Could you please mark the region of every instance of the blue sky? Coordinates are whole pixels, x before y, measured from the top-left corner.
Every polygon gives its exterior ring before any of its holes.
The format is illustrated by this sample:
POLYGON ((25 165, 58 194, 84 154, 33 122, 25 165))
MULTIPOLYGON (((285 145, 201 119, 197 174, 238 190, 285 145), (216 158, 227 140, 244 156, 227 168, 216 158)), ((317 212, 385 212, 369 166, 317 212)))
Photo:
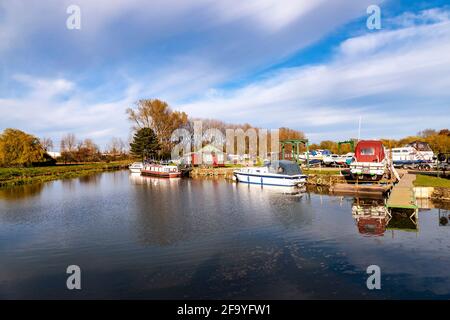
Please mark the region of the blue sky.
POLYGON ((340 0, 295 1, 265 0, 236 1, 232 0, 152 0, 100 0, 43 0, 37 1, 3 0, 0 4, 0 129, 16 127, 41 137, 51 137, 57 144, 63 134, 74 133, 81 139, 89 136, 104 148, 113 136, 129 140, 131 124, 126 120, 125 109, 141 98, 159 98, 167 101, 173 109, 185 111, 193 117, 214 118, 235 123, 247 123, 266 128, 288 127, 303 130, 312 141, 348 139, 357 135, 358 119, 362 117, 362 138, 399 137, 414 134, 423 129, 450 127, 450 1, 340 0), (367 7, 373 4, 381 6, 382 30, 370 30, 366 28, 367 7), (77 4, 81 10, 81 30, 66 29, 67 6, 77 4))

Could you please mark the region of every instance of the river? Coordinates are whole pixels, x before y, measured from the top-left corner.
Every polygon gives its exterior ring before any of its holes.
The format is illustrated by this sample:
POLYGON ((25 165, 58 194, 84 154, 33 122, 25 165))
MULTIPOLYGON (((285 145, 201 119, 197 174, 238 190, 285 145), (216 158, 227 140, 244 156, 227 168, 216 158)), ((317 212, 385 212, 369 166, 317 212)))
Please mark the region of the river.
POLYGON ((401 216, 387 222, 387 217, 379 219, 357 219, 355 208, 378 209, 383 207, 383 201, 333 196, 311 192, 288 194, 279 189, 237 184, 223 180, 163 179, 135 176, 126 171, 116 171, 80 178, 0 190, 0 298, 64 298, 210 299, 237 298, 260 299, 420 299, 450 299, 450 226, 440 225, 440 217, 448 217, 449 211, 434 209, 420 211, 417 222, 401 216), (66 285, 68 265, 78 265, 81 270, 81 290, 68 290, 66 285), (369 290, 366 284, 369 265, 379 266, 381 289, 369 290))

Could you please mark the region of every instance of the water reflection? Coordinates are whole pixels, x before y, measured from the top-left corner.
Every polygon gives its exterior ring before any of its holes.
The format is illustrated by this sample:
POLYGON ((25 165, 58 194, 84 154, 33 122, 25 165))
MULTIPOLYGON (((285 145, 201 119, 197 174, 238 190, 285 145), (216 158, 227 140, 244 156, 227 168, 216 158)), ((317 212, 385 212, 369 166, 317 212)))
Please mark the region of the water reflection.
POLYGON ((382 236, 386 230, 386 226, 388 222, 388 213, 386 208, 385 208, 383 200, 373 199, 355 198, 352 207, 352 215, 356 222, 359 233, 366 235, 377 236, 382 236))
POLYGON ((101 175, 97 174, 87 174, 89 175, 85 175, 78 178, 78 181, 82 184, 94 184, 99 182, 101 178, 101 175))
POLYGON ((442 226, 450 226, 449 222, 450 220, 450 210, 444 209, 439 209, 438 213, 439 219, 439 225, 442 226))
POLYGON ((181 178, 169 178, 171 179, 164 178, 145 176, 140 175, 140 173, 130 173, 129 176, 129 180, 130 180, 132 184, 139 185, 144 185, 152 187, 160 188, 164 189, 165 188, 171 188, 171 187, 175 188, 180 184, 181 180, 181 178))
POLYGON ((364 235, 373 236, 383 236, 387 230, 414 231, 418 231, 418 216, 414 210, 404 209, 390 210, 385 207, 384 199, 354 198, 352 209, 352 217, 355 219, 359 233, 364 235))
POLYGON ((285 187, 265 185, 248 184, 242 183, 234 183, 237 192, 246 192, 255 194, 278 195, 284 194, 287 195, 295 195, 301 197, 306 193, 306 187, 285 187))
POLYGON ((133 175, 123 171, 104 173, 95 179, 76 179, 52 182, 26 200, 0 201, 0 297, 57 298, 73 297, 73 293, 65 289, 65 271, 68 263, 78 263, 86 272, 85 287, 79 295, 84 298, 179 298, 245 299, 354 298, 450 298, 450 281, 448 276, 450 233, 439 221, 450 218, 448 213, 433 208, 420 214, 420 235, 417 220, 406 212, 385 212, 383 199, 374 199, 330 196, 325 193, 306 192, 231 183, 221 179, 163 179, 133 175), (366 268, 372 264, 380 265, 384 275, 383 290, 368 291, 366 285, 366 268), (398 230, 395 237, 381 236, 398 230))
POLYGON ((0 188, 0 199, 8 200, 12 201, 36 196, 40 194, 43 189, 44 185, 43 183, 35 183, 37 184, 32 184, 7 188, 0 188))

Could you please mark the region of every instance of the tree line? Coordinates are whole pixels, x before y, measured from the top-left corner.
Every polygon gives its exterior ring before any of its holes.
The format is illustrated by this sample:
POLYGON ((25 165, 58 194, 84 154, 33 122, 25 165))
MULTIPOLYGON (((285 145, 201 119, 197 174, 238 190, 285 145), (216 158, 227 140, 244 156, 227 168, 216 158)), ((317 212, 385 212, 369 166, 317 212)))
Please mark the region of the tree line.
MULTIPOLYGON (((215 119, 193 118, 189 117, 185 112, 173 111, 171 107, 165 102, 158 99, 144 99, 138 101, 134 108, 128 108, 126 111, 129 120, 133 123, 133 127, 135 134, 130 145, 131 154, 141 159, 148 158, 169 159, 171 155, 171 151, 175 144, 180 141, 171 141, 172 133, 177 129, 185 129, 189 132, 194 133, 194 123, 201 120, 203 132, 213 128, 221 131, 224 137, 227 129, 241 129, 245 132, 249 129, 260 129, 248 123, 240 124, 231 124, 215 119)), ((283 127, 279 129, 279 136, 280 140, 289 139, 298 139, 305 138, 305 134, 301 131, 283 127)), ((211 143, 214 137, 202 136, 203 145, 211 143)), ((271 152, 271 139, 270 132, 268 132, 267 143, 267 150, 271 152)), ((246 151, 249 151, 249 141, 246 141, 246 151)), ((289 145, 286 149, 288 153, 290 149, 289 145)), ((190 138, 194 139, 193 135, 190 138)))
POLYGON ((61 155, 58 160, 65 163, 74 162, 94 162, 128 159, 128 152, 125 143, 119 138, 112 138, 110 143, 105 151, 102 153, 99 147, 92 139, 88 138, 78 141, 74 133, 70 133, 62 137, 60 144, 60 151, 61 155))
MULTIPOLYGON (((63 136, 60 142, 61 157, 57 160, 65 163, 78 162, 90 162, 128 159, 130 155, 135 158, 169 159, 172 148, 180 141, 171 141, 173 131, 177 129, 186 129, 190 132, 194 131, 194 122, 198 120, 202 121, 203 132, 211 128, 218 129, 225 135, 227 129, 242 129, 244 132, 251 128, 260 129, 247 123, 241 124, 232 124, 214 119, 206 119, 190 118, 185 112, 175 111, 165 102, 158 99, 143 99, 138 101, 134 107, 126 109, 127 118, 133 123, 134 136, 129 144, 118 138, 112 138, 106 150, 102 152, 97 144, 91 139, 78 140, 74 134, 70 133, 63 136)), ((49 138, 39 138, 17 129, 7 128, 0 135, 0 166, 29 166, 54 164, 55 160, 47 154, 55 147, 53 141, 49 138)), ((450 152, 450 129, 437 130, 426 129, 414 136, 410 136, 400 139, 381 139, 386 148, 400 147, 411 142, 420 141, 428 143, 435 153, 444 152, 450 152)), ((338 141, 326 140, 319 143, 310 145, 310 150, 319 149, 327 149, 334 153, 346 153, 350 151, 350 145, 343 145, 339 148, 338 141)), ((305 135, 302 131, 283 127, 279 131, 279 140, 294 139, 304 139, 305 135)), ((270 140, 272 140, 268 131, 267 148, 268 152, 279 152, 279 150, 271 150, 270 140)), ((292 147, 286 146, 285 151, 290 152, 292 147)), ((211 143, 206 136, 204 144, 211 143)), ((250 149, 247 141, 246 150, 250 149)), ((300 151, 306 150, 303 145, 300 151)))
POLYGON ((49 153, 55 147, 51 138, 40 138, 17 129, 7 128, 0 135, 0 167, 20 167, 41 166, 54 165, 58 161, 66 163, 81 162, 91 162, 120 160, 129 158, 129 156, 126 145, 120 138, 113 138, 105 151, 101 152, 99 148, 92 139, 86 139, 79 141, 74 134, 68 134, 62 137, 60 145, 61 156, 56 158, 52 157, 49 153))

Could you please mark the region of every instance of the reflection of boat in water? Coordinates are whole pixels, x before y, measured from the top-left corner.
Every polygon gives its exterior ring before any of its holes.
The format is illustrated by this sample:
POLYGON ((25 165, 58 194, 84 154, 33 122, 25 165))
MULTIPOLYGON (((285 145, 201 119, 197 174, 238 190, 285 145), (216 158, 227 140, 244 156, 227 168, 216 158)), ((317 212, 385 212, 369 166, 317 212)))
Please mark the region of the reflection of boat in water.
POLYGON ((409 210, 401 210, 389 211, 386 207, 383 199, 369 199, 355 198, 352 208, 352 216, 356 221, 358 229, 361 234, 379 236, 383 236, 386 230, 417 231, 418 229, 418 218, 416 214, 412 214, 409 210))
POLYGON ((296 186, 279 188, 279 186, 264 185, 248 184, 241 184, 237 183, 239 184, 235 184, 237 190, 242 191, 244 190, 250 192, 259 193, 263 192, 269 194, 281 194, 288 195, 303 196, 306 191, 306 186, 298 187, 296 186))
POLYGON ((238 182, 252 184, 260 185, 289 187, 302 186, 306 183, 307 176, 303 174, 298 164, 294 162, 285 160, 280 160, 269 163, 262 167, 254 167, 242 168, 233 172, 238 182))
POLYGON ((352 208, 352 217, 356 220, 358 229, 361 234, 364 234, 378 236, 382 236, 386 230, 386 226, 389 221, 389 214, 384 204, 383 200, 375 199, 365 199, 355 198, 352 208))
POLYGON ((180 179, 162 179, 157 177, 143 176, 139 173, 131 173, 129 176, 130 181, 134 184, 139 185, 146 185, 151 186, 166 187, 164 186, 170 187, 174 186, 179 185, 180 181, 180 179))

